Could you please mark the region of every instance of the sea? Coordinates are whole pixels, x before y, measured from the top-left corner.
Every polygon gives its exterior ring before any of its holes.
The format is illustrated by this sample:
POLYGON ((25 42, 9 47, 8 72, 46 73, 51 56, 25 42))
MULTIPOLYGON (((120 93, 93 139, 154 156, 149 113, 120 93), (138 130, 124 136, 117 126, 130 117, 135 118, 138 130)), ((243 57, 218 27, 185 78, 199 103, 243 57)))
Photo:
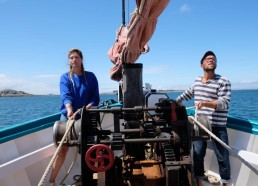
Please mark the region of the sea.
MULTIPOLYGON (((1 129, 15 125, 32 120, 33 120, 53 114, 58 113, 60 108, 60 96, 56 95, 49 95, 45 96, 40 96, 18 97, 0 97, 0 129, 1 129)), ((241 118, 258 121, 258 90, 233 90, 230 104, 229 115, 241 118)), ((107 101, 112 99, 116 101, 118 100, 117 94, 112 93, 108 94, 106 93, 100 95, 100 103, 107 101)), ((170 99, 177 99, 175 98, 183 92, 177 91, 168 91, 164 93, 166 93, 170 99)), ((194 106, 193 100, 182 103, 187 107, 185 108, 194 106)))

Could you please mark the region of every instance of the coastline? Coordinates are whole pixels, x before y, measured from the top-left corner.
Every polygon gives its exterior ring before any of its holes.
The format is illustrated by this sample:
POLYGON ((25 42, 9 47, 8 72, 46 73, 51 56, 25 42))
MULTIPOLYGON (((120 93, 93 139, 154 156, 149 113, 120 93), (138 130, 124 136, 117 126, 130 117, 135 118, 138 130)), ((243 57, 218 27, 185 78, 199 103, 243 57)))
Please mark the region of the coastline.
MULTIPOLYGON (((21 97, 38 96, 60 96, 60 94, 44 94, 40 95, 27 93, 23 91, 19 91, 10 89, 6 89, 4 90, 0 90, 0 98, 3 97, 21 97)), ((183 92, 186 90, 156 90, 156 92, 164 93, 177 92, 183 92)), ((117 91, 114 91, 110 92, 100 92, 100 95, 117 95, 118 93, 117 91)), ((258 90, 258 89, 246 89, 249 90, 258 90)), ((240 91, 242 90, 238 90, 236 91, 240 91)))
MULTIPOLYGON (((0 97, 20 97, 37 96, 61 96, 58 94, 52 94, 38 95, 27 93, 23 91, 14 90, 10 89, 3 89, 5 90, 0 90, 0 97)), ((167 93, 172 92, 183 92, 183 90, 157 90, 157 92, 167 93)), ((105 95, 109 94, 116 95, 119 93, 116 91, 112 91, 114 92, 100 92, 100 95, 105 95)))
POLYGON ((0 97, 18 97, 31 96, 35 96, 32 94, 30 94, 23 91, 19 91, 10 89, 3 89, 5 90, 1 90, 0 93, 0 97))

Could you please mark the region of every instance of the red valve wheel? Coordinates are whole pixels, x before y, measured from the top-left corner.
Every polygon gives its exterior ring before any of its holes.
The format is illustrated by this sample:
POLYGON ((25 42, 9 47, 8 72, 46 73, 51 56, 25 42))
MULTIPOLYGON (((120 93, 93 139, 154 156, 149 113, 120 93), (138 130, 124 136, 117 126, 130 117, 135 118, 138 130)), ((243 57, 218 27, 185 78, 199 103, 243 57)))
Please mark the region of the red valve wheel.
POLYGON ((103 172, 108 170, 113 166, 114 160, 114 156, 113 152, 107 145, 101 144, 96 144, 98 145, 91 146, 88 150, 85 155, 85 160, 88 167, 92 170, 96 172, 103 172))

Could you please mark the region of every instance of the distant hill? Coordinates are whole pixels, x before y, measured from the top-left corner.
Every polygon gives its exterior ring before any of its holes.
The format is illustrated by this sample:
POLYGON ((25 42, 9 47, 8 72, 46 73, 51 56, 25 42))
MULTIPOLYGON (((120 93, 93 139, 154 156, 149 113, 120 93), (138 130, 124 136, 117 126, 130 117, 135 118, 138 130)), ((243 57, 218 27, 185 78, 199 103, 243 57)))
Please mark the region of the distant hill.
POLYGON ((23 91, 19 91, 10 89, 3 89, 5 90, 1 90, 0 93, 0 97, 14 97, 29 96, 33 96, 33 94, 30 94, 23 91))

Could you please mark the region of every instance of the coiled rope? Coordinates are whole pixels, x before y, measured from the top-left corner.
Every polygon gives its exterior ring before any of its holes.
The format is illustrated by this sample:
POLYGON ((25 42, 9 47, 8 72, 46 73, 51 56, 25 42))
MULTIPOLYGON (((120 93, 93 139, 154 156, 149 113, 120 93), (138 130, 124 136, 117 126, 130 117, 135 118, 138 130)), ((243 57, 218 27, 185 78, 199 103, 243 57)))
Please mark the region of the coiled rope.
MULTIPOLYGON (((60 150, 65 140, 67 140, 67 136, 69 133, 71 129, 71 128, 75 122, 75 120, 73 119, 68 119, 67 124, 68 128, 67 126, 66 131, 63 137, 54 154, 52 158, 43 175, 41 178, 40 182, 39 182, 38 186, 42 186, 45 180, 47 175, 49 172, 56 158, 58 153, 60 150)), ((77 116, 75 115, 81 111, 80 109, 74 113, 74 116, 77 116)))
MULTIPOLYGON (((242 162, 249 168, 257 175, 258 175, 258 170, 250 164, 244 159, 236 153, 235 152, 235 151, 221 140, 210 131, 198 121, 197 120, 196 118, 192 116, 188 116, 188 118, 192 119, 195 123, 196 124, 200 127, 205 131, 218 142, 225 148, 230 152, 237 158, 242 162)), ((197 110, 194 111, 197 112, 197 110)))

